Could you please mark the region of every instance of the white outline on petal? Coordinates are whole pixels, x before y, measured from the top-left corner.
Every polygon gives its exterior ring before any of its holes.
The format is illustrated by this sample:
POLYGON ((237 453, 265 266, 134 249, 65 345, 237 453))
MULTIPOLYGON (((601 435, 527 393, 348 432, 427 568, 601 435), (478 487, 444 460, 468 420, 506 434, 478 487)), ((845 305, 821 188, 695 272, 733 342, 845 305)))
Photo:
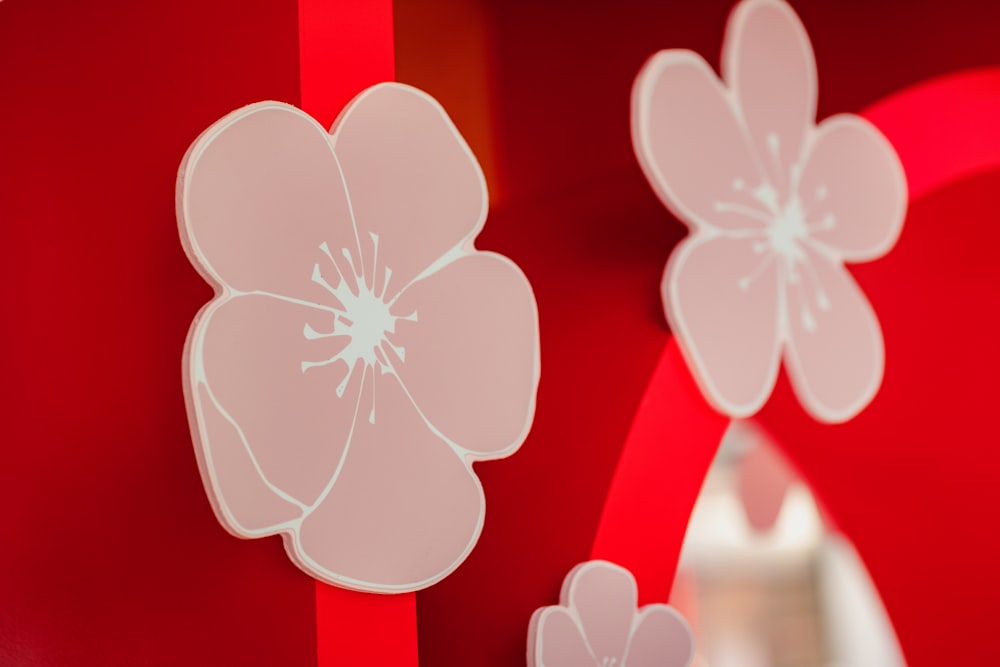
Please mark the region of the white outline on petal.
MULTIPOLYGON (((891 223, 885 237, 871 247, 862 251, 851 252, 828 243, 822 244, 825 252, 843 263, 866 263, 883 257, 895 246, 902 232, 908 207, 908 186, 903 166, 894 148, 884 134, 868 120, 856 114, 838 113, 824 119, 813 128, 804 147, 807 151, 802 161, 803 168, 807 165, 815 147, 824 136, 842 127, 852 127, 862 133, 866 134, 880 145, 889 161, 893 164, 892 174, 894 182, 893 187, 896 194, 896 209, 891 215, 891 223)), ((810 241, 821 243, 811 236, 810 241)))
POLYGON ((866 324, 871 325, 869 333, 875 343, 877 355, 872 367, 870 377, 864 388, 859 391, 855 400, 840 410, 830 409, 818 399, 809 384, 808 375, 802 369, 802 365, 796 349, 794 339, 789 331, 787 338, 784 342, 784 359, 789 378, 797 395, 807 411, 819 420, 826 423, 835 424, 846 422, 859 413, 870 404, 877 394, 884 378, 885 360, 885 350, 884 339, 877 314, 863 290, 853 277, 842 264, 835 262, 831 264, 832 270, 845 274, 843 278, 853 284, 862 306, 870 314, 870 318, 866 318, 866 324))
MULTIPOLYGON (((339 138, 339 130, 357 110, 366 98, 385 89, 394 89, 408 92, 417 96, 434 108, 445 122, 461 149, 473 165, 477 180, 482 190, 481 205, 476 222, 469 232, 449 250, 400 289, 396 293, 392 300, 397 299, 407 287, 436 272, 459 257, 476 252, 474 241, 484 228, 489 206, 488 188, 483 171, 471 149, 439 102, 424 91, 404 84, 392 83, 383 83, 370 87, 359 94, 347 105, 334 122, 329 134, 325 133, 334 152, 339 138)), ((349 192, 346 180, 344 180, 345 190, 349 192)), ((344 175, 341 169, 342 180, 344 175)))
POLYGON ((776 321, 776 334, 767 353, 769 357, 769 371, 755 397, 745 404, 732 403, 715 385, 713 376, 706 370, 707 366, 698 352, 686 320, 681 313, 678 278, 691 254, 701 246, 712 243, 717 236, 695 234, 682 240, 669 257, 661 283, 661 292, 670 297, 664 299, 665 310, 671 329, 676 332, 680 350, 691 367, 697 369, 693 377, 718 410, 735 418, 746 418, 760 410, 771 395, 779 373, 787 324, 786 299, 781 296, 786 290, 784 273, 776 269, 777 283, 776 307, 774 314, 776 321))
POLYGON ((660 51, 649 58, 640 71, 632 88, 632 105, 631 133, 634 152, 644 173, 662 203, 683 223, 693 232, 711 235, 722 234, 723 230, 697 215, 683 204, 652 157, 654 153, 650 133, 651 124, 649 116, 652 96, 662 73, 665 69, 677 66, 691 65, 703 72, 718 90, 733 114, 761 180, 766 180, 767 173, 753 147, 753 142, 745 125, 741 110, 732 91, 721 81, 716 73, 700 55, 693 51, 682 49, 669 49, 660 51))
MULTIPOLYGON (((724 33, 721 63, 721 79, 727 91, 731 91, 733 101, 737 106, 740 122, 749 136, 739 99, 740 93, 736 88, 740 64, 738 56, 745 31, 745 26, 754 12, 767 7, 777 10, 788 20, 808 68, 807 94, 809 101, 808 125, 805 131, 807 135, 815 125, 816 114, 818 102, 818 77, 814 51, 808 33, 799 16, 785 0, 743 0, 734 7, 727 22, 724 33)), ((802 139, 802 148, 797 164, 802 165, 807 154, 808 135, 802 139)), ((756 144, 752 141, 747 145, 756 154, 756 144)))

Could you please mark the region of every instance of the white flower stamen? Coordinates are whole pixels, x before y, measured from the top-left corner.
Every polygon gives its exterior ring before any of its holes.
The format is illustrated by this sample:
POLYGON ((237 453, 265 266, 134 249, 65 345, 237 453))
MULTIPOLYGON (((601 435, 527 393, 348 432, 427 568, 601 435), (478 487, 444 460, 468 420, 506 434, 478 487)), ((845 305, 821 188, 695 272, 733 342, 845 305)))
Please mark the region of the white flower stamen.
POLYGON ((741 290, 745 291, 749 290, 750 286, 762 275, 764 271, 774 260, 776 256, 774 253, 768 253, 762 261, 747 275, 740 278, 738 284, 741 290))
POLYGON ((379 251, 379 237, 371 232, 373 247, 372 266, 370 271, 365 271, 363 260, 356 263, 351 251, 342 247, 342 255, 346 261, 355 280, 349 282, 326 242, 318 247, 336 274, 336 281, 328 281, 319 263, 313 264, 312 281, 322 287, 336 299, 332 331, 317 331, 309 322, 303 326, 303 335, 308 341, 333 337, 345 337, 349 339, 344 347, 329 358, 317 361, 301 361, 302 373, 312 368, 343 362, 347 368, 346 374, 336 389, 336 396, 342 397, 356 373, 362 373, 362 385, 368 369, 372 369, 372 402, 368 421, 375 424, 375 370, 381 375, 397 375, 390 350, 401 362, 405 362, 405 349, 388 338, 396 332, 396 325, 399 320, 417 322, 417 311, 405 316, 394 315, 390 309, 395 300, 385 300, 392 272, 388 266, 384 267, 381 285, 377 282, 379 251))
POLYGON ((833 229, 836 225, 836 219, 834 215, 830 213, 828 213, 817 222, 807 223, 806 227, 809 232, 824 231, 833 229))
POLYGON ((721 213, 737 213, 749 218, 757 220, 765 223, 769 223, 771 219, 770 215, 766 212, 755 209, 749 206, 734 203, 720 202, 714 203, 714 211, 721 213))
POLYGON ((809 332, 815 331, 817 327, 817 322, 810 306, 810 301, 806 292, 807 288, 797 279, 789 283, 794 287, 794 291, 798 298, 800 305, 800 318, 802 327, 809 332))
POLYGON ((780 152, 780 137, 777 132, 772 131, 767 134, 766 139, 766 143, 768 150, 769 156, 772 160, 775 172, 780 174, 784 171, 782 164, 780 152))
MULTIPOLYGON (((772 184, 766 181, 747 191, 743 178, 736 178, 731 185, 734 191, 748 194, 763 210, 752 205, 733 202, 714 202, 714 210, 721 213, 735 213, 766 224, 763 229, 741 230, 738 234, 742 236, 760 237, 752 243, 753 252, 762 259, 745 275, 738 279, 738 287, 746 292, 774 262, 788 289, 794 289, 799 298, 801 324, 806 331, 816 331, 818 324, 813 306, 822 313, 831 310, 831 302, 805 249, 810 243, 813 234, 835 228, 837 223, 835 215, 828 212, 816 221, 808 220, 803 202, 795 190, 784 203, 779 201, 779 192, 772 184)), ((767 144, 774 160, 778 160, 779 138, 773 133, 767 136, 767 144)), ((826 186, 821 184, 816 189, 816 200, 824 200, 829 194, 826 186)), ((797 187, 801 170, 793 168, 790 176, 792 184, 797 187)))

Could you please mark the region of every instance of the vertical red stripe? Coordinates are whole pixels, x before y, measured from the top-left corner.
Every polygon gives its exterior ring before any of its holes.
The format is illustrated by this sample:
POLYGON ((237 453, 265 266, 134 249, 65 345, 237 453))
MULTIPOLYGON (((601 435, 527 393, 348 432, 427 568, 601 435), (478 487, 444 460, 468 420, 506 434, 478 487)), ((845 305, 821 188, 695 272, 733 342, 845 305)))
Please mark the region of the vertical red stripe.
POLYGON ((691 512, 705 476, 731 420, 712 409, 704 400, 683 359, 675 339, 671 338, 665 347, 648 384, 624 445, 607 497, 591 553, 591 558, 609 560, 628 568, 638 580, 640 604, 667 602, 691 512))
POLYGON ((318 667, 335 667, 353 665, 384 665, 388 667, 415 667, 418 663, 416 611, 416 594, 380 595, 350 591, 316 582, 317 642, 318 667))
MULTIPOLYGON (((346 104, 361 91, 374 84, 394 79, 392 0, 299 0, 299 31, 301 107, 328 128, 346 104)), ((402 667, 418 664, 415 594, 386 596, 349 591, 316 582, 317 667, 332 667, 338 665, 389 665, 402 667)))
POLYGON ((392 12, 392 0, 299 0, 299 34, 301 101, 302 108, 325 126, 329 127, 346 104, 361 91, 374 84, 395 79, 392 12))

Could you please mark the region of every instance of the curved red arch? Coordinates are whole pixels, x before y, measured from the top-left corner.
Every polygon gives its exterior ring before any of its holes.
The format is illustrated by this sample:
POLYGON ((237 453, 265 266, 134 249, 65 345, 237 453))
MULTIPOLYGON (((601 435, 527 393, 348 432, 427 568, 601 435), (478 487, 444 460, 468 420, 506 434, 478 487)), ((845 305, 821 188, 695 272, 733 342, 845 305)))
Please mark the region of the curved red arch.
POLYGON ((904 166, 908 182, 911 202, 950 183, 1000 167, 1000 68, 986 68, 951 74, 912 86, 885 98, 863 111, 862 115, 877 126, 893 144, 904 166))

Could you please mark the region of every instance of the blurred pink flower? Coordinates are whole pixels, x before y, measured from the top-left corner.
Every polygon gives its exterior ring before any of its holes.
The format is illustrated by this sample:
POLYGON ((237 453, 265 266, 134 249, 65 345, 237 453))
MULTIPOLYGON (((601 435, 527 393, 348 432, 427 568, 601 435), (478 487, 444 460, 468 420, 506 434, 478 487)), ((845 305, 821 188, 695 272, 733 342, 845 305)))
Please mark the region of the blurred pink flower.
POLYGON ((794 11, 783 0, 745 0, 734 9, 726 32, 721 82, 702 57, 688 50, 667 50, 654 55, 641 71, 633 91, 633 143, 643 169, 663 203, 692 230, 673 253, 663 278, 662 291, 667 317, 705 395, 720 411, 736 417, 750 416, 762 407, 773 389, 782 355, 799 400, 815 418, 833 423, 850 419, 870 403, 881 383, 884 369, 884 343, 876 314, 843 262, 866 262, 886 254, 900 234, 907 203, 905 176, 892 146, 876 128, 858 116, 841 113, 816 125, 817 76, 810 40, 794 11))

